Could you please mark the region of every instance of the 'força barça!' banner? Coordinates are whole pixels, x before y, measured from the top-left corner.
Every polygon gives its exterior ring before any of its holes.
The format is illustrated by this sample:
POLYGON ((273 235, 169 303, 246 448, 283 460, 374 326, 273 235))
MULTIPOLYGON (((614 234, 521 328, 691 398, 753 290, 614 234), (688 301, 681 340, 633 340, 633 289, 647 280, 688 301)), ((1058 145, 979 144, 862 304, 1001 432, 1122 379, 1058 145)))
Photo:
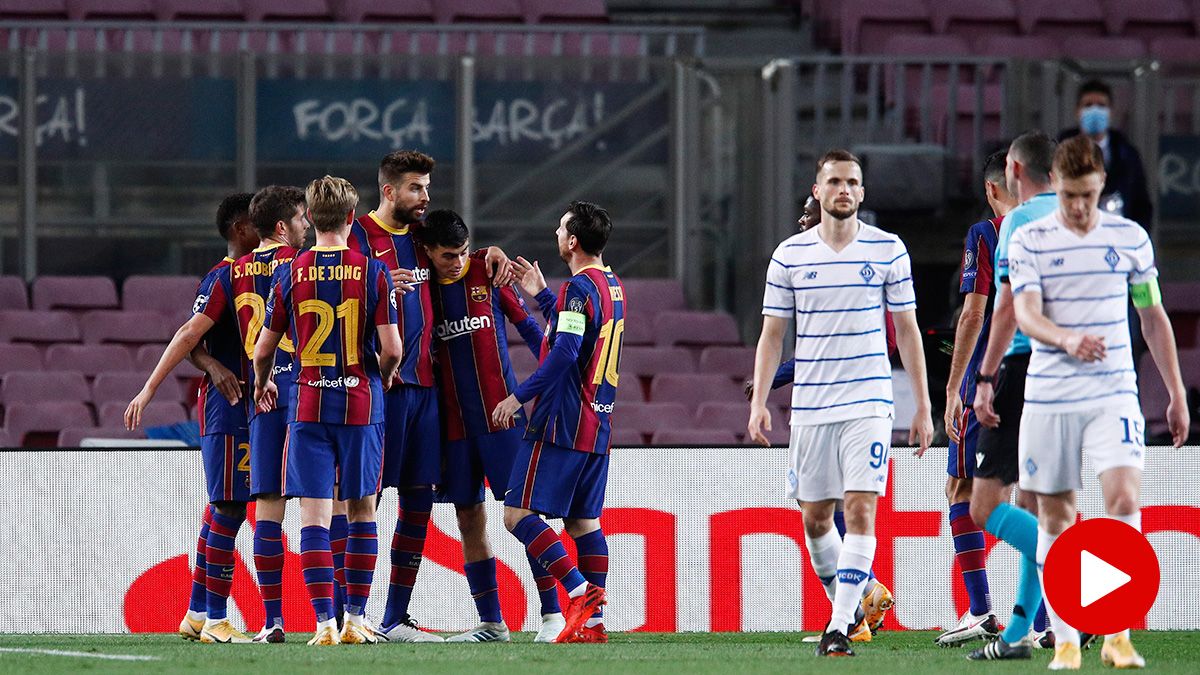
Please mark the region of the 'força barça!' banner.
MULTIPOLYGON (((611 542, 606 623, 610 631, 717 631, 820 630, 831 609, 804 553, 800 511, 787 499, 784 448, 617 448, 613 453, 603 526, 611 542)), ((190 586, 190 568, 205 495, 198 450, 4 451, 5 469, 0 485, 9 496, 10 512, 0 523, 6 555, 0 557, 0 578, 6 579, 6 592, 0 596, 0 625, 27 632, 174 632, 185 609, 190 586), (70 607, 70 612, 45 612, 45 607, 70 607)), ((945 449, 931 449, 923 460, 896 448, 887 498, 881 499, 875 574, 895 592, 896 609, 888 615, 887 629, 926 629, 952 625, 967 605, 955 567, 944 493, 945 449)), ((1149 447, 1143 487, 1143 525, 1162 565, 1162 585, 1145 628, 1200 630, 1200 608, 1191 597, 1192 580, 1200 577, 1200 516, 1193 477, 1200 474, 1200 448, 1173 449, 1149 447)), ((478 622, 462 570, 462 557, 451 505, 436 505, 411 611, 421 624, 440 630, 465 630, 478 622)), ((512 628, 537 629, 537 594, 520 545, 502 528, 500 504, 489 502, 489 535, 499 558, 500 597, 506 620, 512 628)), ((288 550, 283 581, 285 623, 290 631, 312 630, 313 618, 299 567, 299 514, 293 502, 284 527, 288 550)), ((254 578, 251 527, 248 523, 239 535, 230 616, 256 632, 264 617, 254 578)), ((1018 557, 1003 543, 990 548, 988 568, 994 608, 1004 620, 1013 602, 1018 557)), ((387 552, 396 511, 395 491, 388 491, 380 508, 381 553, 367 615, 381 617, 388 575, 387 552)), ((1104 511, 1097 483, 1087 472, 1080 504, 1085 517, 1098 517, 1104 511)))

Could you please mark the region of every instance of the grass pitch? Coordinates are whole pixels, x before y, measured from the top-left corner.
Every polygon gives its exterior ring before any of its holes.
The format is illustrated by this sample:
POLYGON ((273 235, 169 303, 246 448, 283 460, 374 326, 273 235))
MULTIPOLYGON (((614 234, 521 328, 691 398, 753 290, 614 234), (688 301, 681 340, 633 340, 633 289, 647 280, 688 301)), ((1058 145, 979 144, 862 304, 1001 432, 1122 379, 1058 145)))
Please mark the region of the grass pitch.
MULTIPOLYGON (((801 643, 802 633, 650 634, 646 633, 612 634, 608 645, 548 645, 531 643, 532 634, 514 634, 513 644, 443 644, 307 647, 308 634, 291 634, 285 645, 206 645, 185 641, 173 635, 0 635, 0 673, 61 673, 70 671, 92 673, 278 673, 385 672, 399 670, 424 673, 473 673, 497 675, 549 672, 638 674, 643 673, 736 673, 829 672, 879 675, 953 673, 1045 672, 1051 653, 1037 649, 1031 661, 979 663, 966 661, 967 648, 943 649, 931 644, 936 632, 881 632, 870 645, 855 645, 859 655, 853 658, 816 659, 812 644, 801 643), (110 657, 150 657, 154 660, 114 660, 110 657), (52 652, 76 652, 82 655, 65 655, 52 652)), ((1200 673, 1200 632, 1137 632, 1132 639, 1154 673, 1200 673)), ((1083 671, 1102 670, 1098 646, 1084 653, 1083 671)))

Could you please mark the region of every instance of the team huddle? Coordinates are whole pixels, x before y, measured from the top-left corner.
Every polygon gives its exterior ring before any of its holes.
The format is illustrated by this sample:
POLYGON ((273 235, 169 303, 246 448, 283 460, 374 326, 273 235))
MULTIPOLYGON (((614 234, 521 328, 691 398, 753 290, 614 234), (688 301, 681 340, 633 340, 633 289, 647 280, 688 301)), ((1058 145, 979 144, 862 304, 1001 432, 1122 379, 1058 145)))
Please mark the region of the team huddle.
MULTIPOLYGON (((946 487, 954 545, 970 606, 957 625, 935 639, 943 647, 985 637, 986 645, 968 654, 971 660, 1030 659, 1033 647, 1054 648, 1051 670, 1079 669, 1082 651, 1095 637, 1070 627, 1043 598, 1040 576, 1052 543, 1076 520, 1075 492, 1082 487, 1082 457, 1086 452, 1102 488, 1107 516, 1140 531, 1140 487, 1145 451, 1145 427, 1138 396, 1132 316, 1171 396, 1166 415, 1174 446, 1183 445, 1190 423, 1172 329, 1161 303, 1152 242, 1140 224, 1098 209, 1106 174, 1102 148, 1085 135, 1056 143, 1041 132, 1029 132, 986 160, 984 189, 995 217, 972 226, 966 239, 960 289, 966 297, 955 340, 945 418, 950 443, 946 487), (1022 554, 1015 605, 1003 631, 992 610, 986 570, 984 529, 1022 554), (1014 483, 1022 489, 1014 505, 1009 502, 1014 483)), ((926 451, 933 430, 908 254, 898 237, 861 222, 856 215, 864 194, 861 163, 847 151, 831 151, 818 160, 812 214, 806 209, 800 232, 781 243, 770 258, 763 304, 763 328, 756 352, 748 434, 764 445, 771 424, 765 396, 771 387, 793 385, 788 493, 802 506, 807 554, 834 607, 818 644, 818 656, 853 656, 850 643, 871 640, 863 611, 877 605, 878 588, 871 587, 876 500, 886 490, 893 412, 888 333, 895 331, 895 345, 911 381, 918 410, 909 428, 919 456, 926 451), (779 367, 781 341, 791 320, 795 321, 795 358, 779 367)), ((1127 630, 1104 637, 1101 662, 1117 668, 1144 668, 1127 630)))
POLYGON ((159 385, 185 357, 205 372, 197 401, 208 502, 198 540, 189 610, 180 625, 181 636, 205 642, 282 642, 283 519, 288 498, 300 498, 302 572, 318 625, 309 645, 445 641, 417 624, 408 612, 433 502, 453 503, 463 541, 464 570, 481 623, 445 642, 509 641, 500 610, 495 559, 486 535, 485 488, 505 503, 504 524, 525 546, 541 600, 540 642, 607 642, 602 610, 609 549, 600 526, 624 324, 624 287, 601 257, 613 226, 607 211, 588 202, 571 203, 555 230, 559 255, 573 273, 556 294, 547 287, 538 262, 509 258, 497 247, 470 251, 468 227, 453 210, 428 210, 433 159, 415 150, 386 155, 379 167, 379 207, 356 219, 357 191, 344 179, 326 176, 300 188, 275 186, 225 199, 216 218, 230 253, 202 279, 190 319, 176 333, 144 387, 126 410, 126 426, 136 427, 159 385), (255 502, 254 559, 267 620, 251 638, 234 627, 226 615, 234 567, 233 545, 250 501, 255 502), (377 496, 388 487, 398 490, 400 507, 391 544, 388 594, 379 627, 365 617, 378 553, 377 496), (513 324, 540 364, 528 379, 518 384, 512 370, 505 321, 513 324), (578 551, 578 566, 543 517, 561 518, 578 551), (542 322, 532 316, 516 285, 535 299, 542 322), (316 246, 303 248, 309 226, 316 230, 316 246), (559 604, 560 584, 570 601, 559 604))

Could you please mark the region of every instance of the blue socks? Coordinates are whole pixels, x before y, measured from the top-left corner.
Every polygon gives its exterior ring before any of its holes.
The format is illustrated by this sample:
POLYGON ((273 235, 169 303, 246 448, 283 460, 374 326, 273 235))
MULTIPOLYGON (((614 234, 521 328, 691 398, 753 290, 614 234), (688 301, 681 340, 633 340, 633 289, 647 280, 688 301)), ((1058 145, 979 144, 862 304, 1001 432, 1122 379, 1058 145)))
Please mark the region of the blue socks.
POLYGON ((1000 503, 986 522, 986 530, 1016 548, 1022 555, 1016 602, 1011 619, 1001 637, 1007 643, 1011 644, 1023 638, 1028 634, 1032 620, 1042 600, 1041 586, 1038 578, 1036 562, 1037 544, 1037 520, 1031 513, 1007 503, 1000 503))
POLYGON ((464 572, 481 621, 485 622, 498 623, 503 621, 498 595, 498 586, 496 574, 496 561, 494 557, 479 561, 465 563, 464 572))
POLYGON ((949 517, 957 561, 968 594, 971 615, 984 616, 991 612, 991 603, 986 571, 985 547, 986 543, 982 532, 972 520, 969 513, 969 501, 950 504, 949 517))

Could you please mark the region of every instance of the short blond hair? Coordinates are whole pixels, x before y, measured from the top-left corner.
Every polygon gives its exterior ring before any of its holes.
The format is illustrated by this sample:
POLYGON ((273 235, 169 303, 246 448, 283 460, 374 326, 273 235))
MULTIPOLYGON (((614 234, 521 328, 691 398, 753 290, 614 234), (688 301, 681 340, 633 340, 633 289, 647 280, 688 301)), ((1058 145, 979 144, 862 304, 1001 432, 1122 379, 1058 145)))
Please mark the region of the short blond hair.
POLYGON ((305 197, 311 221, 316 230, 322 232, 336 232, 345 224, 347 214, 353 211, 358 204, 359 198, 357 191, 350 182, 342 178, 326 175, 309 183, 305 191, 305 197))

